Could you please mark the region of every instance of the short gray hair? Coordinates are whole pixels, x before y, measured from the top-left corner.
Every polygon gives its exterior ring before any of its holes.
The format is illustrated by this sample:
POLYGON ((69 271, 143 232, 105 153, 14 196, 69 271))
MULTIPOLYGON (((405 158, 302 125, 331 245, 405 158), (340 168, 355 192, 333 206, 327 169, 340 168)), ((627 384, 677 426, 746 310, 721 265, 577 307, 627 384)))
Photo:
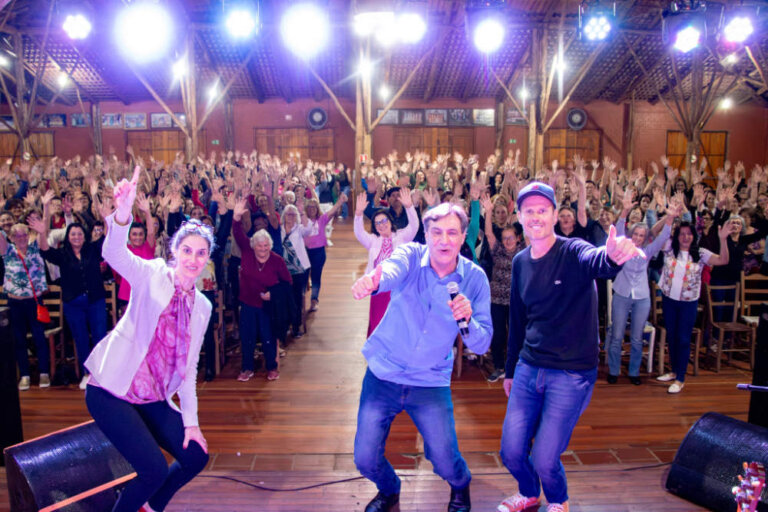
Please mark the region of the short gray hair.
POLYGON ((462 234, 467 231, 468 223, 468 218, 466 213, 462 207, 450 202, 444 202, 430 209, 423 215, 422 220, 425 232, 429 230, 430 224, 450 215, 456 215, 460 222, 462 234))
POLYGON ((273 248, 273 241, 271 235, 264 229, 260 229, 253 234, 250 239, 250 245, 252 249, 258 243, 264 242, 268 242, 270 250, 273 248))
POLYGON ((285 217, 287 213, 294 213, 296 216, 296 222, 299 223, 301 222, 301 218, 300 213, 298 209, 295 205, 290 204, 284 207, 280 220, 281 225, 284 225, 285 221, 285 217))

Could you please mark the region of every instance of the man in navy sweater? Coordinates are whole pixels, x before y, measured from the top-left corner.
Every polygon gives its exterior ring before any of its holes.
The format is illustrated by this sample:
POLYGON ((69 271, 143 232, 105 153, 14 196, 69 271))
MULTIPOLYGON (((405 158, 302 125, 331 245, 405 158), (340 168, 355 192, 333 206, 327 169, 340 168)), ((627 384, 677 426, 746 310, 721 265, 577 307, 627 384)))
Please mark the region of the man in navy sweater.
POLYGON ((505 499, 498 507, 498 512, 518 512, 537 505, 542 487, 548 502, 547 512, 569 512, 567 484, 560 456, 567 447, 574 427, 589 402, 597 375, 598 353, 598 300, 594 279, 614 279, 623 263, 639 253, 631 240, 616 236, 615 228, 611 225, 606 247, 596 248, 583 240, 558 237, 553 230, 558 218, 554 190, 545 184, 534 182, 523 188, 517 198, 518 213, 530 245, 513 259, 507 363, 504 389, 509 398, 502 434, 501 457, 506 467, 519 483, 519 492, 505 499))

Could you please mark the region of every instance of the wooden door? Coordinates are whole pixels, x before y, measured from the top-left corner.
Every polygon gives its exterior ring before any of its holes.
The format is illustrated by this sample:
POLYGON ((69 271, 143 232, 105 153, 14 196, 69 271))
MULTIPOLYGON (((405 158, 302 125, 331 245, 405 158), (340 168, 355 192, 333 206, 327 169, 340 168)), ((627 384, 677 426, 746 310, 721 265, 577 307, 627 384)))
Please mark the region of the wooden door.
POLYGON ((667 131, 666 151, 666 155, 669 160, 669 164, 670 168, 683 169, 685 166, 684 162, 687 149, 687 141, 683 133, 679 131, 667 131))
POLYGON ((602 159, 602 131, 594 129, 576 131, 568 129, 549 129, 544 137, 544 163, 548 165, 554 160, 558 160, 560 166, 563 167, 577 155, 586 161, 602 159))
MULTIPOLYGON (((32 151, 32 158, 47 158, 55 156, 53 132, 31 132, 28 137, 32 151)), ((22 155, 18 145, 18 136, 12 132, 0 132, 0 157, 3 161, 7 159, 13 159, 12 166, 16 165, 20 162, 22 155)))
POLYGON ((300 128, 277 129, 273 128, 254 128, 254 146, 259 153, 263 153, 278 157, 285 162, 292 154, 300 154, 303 159, 309 159, 321 162, 333 161, 335 155, 333 129, 315 130, 300 128))
POLYGON ((451 154, 458 151, 465 156, 474 153, 474 128, 423 127, 403 127, 394 129, 394 148, 401 157, 407 152, 421 151, 427 153, 434 160, 438 154, 451 154))
MULTIPOLYGON (((707 158, 707 166, 705 170, 705 180, 710 180, 714 179, 717 169, 723 167, 727 156, 727 144, 728 132, 724 131, 708 131, 702 133, 700 137, 701 144, 699 158, 703 156, 707 158)), ((684 135, 681 131, 667 131, 667 139, 666 154, 669 159, 669 164, 671 168, 684 169, 685 165, 684 161, 687 150, 687 141, 684 135)))

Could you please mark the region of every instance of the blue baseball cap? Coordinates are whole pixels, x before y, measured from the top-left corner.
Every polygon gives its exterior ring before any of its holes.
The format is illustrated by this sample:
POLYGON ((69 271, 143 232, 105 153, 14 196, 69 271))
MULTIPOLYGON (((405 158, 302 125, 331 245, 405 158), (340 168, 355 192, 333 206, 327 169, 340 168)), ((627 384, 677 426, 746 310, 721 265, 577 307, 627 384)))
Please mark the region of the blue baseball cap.
POLYGON ((532 182, 526 186, 519 192, 516 203, 519 211, 523 202, 528 196, 537 195, 544 197, 550 201, 555 209, 557 209, 557 205, 554 190, 547 184, 540 182, 532 182))

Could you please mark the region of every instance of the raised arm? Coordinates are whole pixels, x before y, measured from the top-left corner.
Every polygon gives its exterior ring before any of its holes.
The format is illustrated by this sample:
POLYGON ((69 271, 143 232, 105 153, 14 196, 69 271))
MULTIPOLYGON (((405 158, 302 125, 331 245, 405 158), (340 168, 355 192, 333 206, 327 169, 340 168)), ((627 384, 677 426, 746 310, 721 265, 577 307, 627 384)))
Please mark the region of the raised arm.
POLYGON ((730 220, 723 225, 718 227, 718 235, 720 242, 720 253, 711 257, 707 263, 712 266, 720 266, 728 264, 729 260, 728 237, 740 228, 730 220))
POLYGON ((493 204, 488 194, 484 194, 482 201, 482 205, 485 213, 484 232, 490 248, 494 250, 497 240, 493 232, 492 220, 493 208, 493 204))

